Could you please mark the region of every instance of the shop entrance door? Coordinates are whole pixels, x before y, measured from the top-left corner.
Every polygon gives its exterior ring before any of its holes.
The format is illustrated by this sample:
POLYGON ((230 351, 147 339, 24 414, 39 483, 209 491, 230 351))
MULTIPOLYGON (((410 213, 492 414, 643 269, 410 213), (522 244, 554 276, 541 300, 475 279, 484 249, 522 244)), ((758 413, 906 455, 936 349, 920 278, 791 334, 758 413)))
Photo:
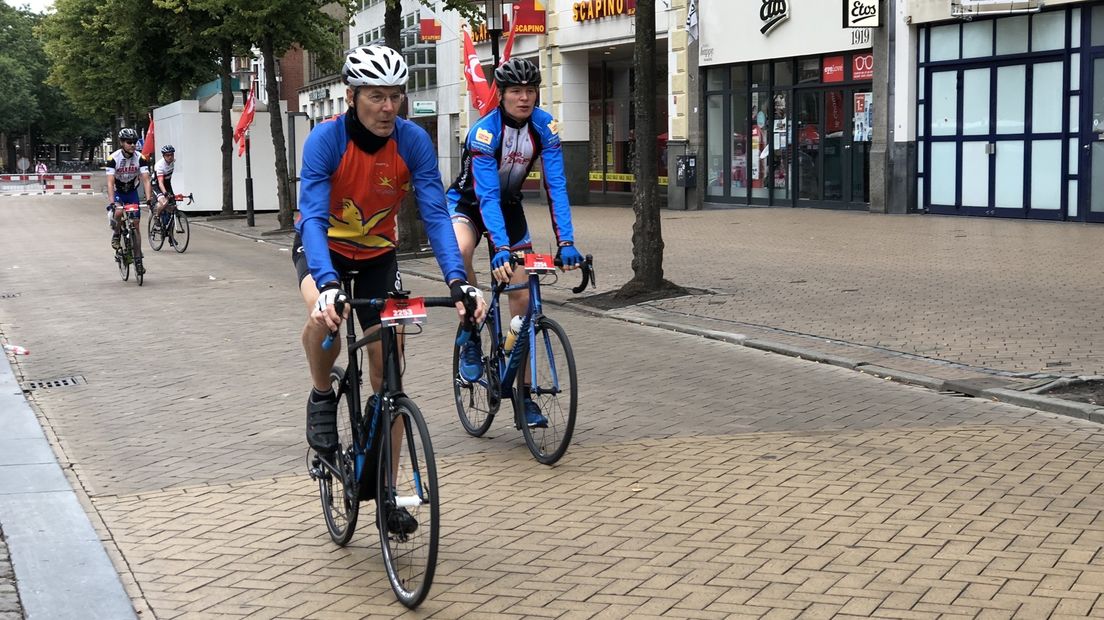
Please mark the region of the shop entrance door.
POLYGON ((1091 81, 1086 85, 1090 103, 1086 107, 1087 117, 1080 125, 1080 169, 1089 173, 1079 175, 1080 183, 1079 194, 1087 197, 1083 205, 1088 208, 1085 212, 1085 220, 1095 222, 1104 222, 1104 54, 1096 54, 1091 59, 1091 81))
POLYGON ((817 89, 799 89, 795 92, 796 132, 794 137, 796 152, 796 193, 799 206, 851 209, 866 209, 869 195, 867 187, 870 95, 869 91, 849 88, 817 89))

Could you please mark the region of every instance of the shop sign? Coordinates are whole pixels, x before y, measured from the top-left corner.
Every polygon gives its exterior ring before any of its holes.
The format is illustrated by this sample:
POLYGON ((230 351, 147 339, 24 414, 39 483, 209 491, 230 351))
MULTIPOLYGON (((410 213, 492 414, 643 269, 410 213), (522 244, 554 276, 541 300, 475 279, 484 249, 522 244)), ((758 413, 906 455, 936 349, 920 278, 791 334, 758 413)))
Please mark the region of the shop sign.
POLYGON ((844 56, 831 56, 824 58, 822 72, 822 82, 826 83, 839 82, 844 81, 844 56))
POLYGON ((788 4, 787 0, 762 0, 759 16, 762 23, 760 30, 763 35, 769 35, 771 31, 781 23, 789 18, 788 4))
POLYGON ((546 33, 546 9, 543 0, 522 0, 515 4, 516 34, 521 35, 534 35, 546 33))
POLYGON ((874 59, 873 54, 857 54, 852 57, 852 79, 857 80, 869 80, 873 79, 873 73, 874 59))
POLYGON ((855 28, 880 27, 879 0, 843 0, 843 28, 855 28))
POLYGON ((442 37, 442 26, 438 20, 430 18, 431 19, 421 19, 419 25, 419 30, 420 40, 424 42, 440 41, 442 37))
POLYGON ((316 101, 328 99, 329 95, 329 89, 323 89, 321 90, 311 91, 308 96, 309 101, 316 101))
MULTIPOLYGON (((471 30, 471 38, 474 43, 482 43, 490 40, 486 22, 474 24, 469 22, 471 30)), ((509 33, 511 29, 511 21, 509 15, 503 15, 503 33, 509 33)))
POLYGON ((421 116, 435 116, 437 113, 437 102, 432 100, 428 101, 415 101, 417 100, 411 102, 411 110, 412 116, 418 117, 421 116))
POLYGON ((635 15, 636 9, 636 0, 587 0, 579 2, 574 2, 572 12, 573 20, 577 22, 584 22, 616 15, 635 15))

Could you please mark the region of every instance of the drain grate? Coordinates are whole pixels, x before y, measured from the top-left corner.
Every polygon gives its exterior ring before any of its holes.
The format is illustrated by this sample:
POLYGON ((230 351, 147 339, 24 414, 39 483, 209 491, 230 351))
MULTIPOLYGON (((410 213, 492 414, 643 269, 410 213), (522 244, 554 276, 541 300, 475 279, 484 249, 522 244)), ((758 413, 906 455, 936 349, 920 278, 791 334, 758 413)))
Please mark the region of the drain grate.
POLYGON ((79 385, 88 384, 83 376, 77 375, 70 376, 46 380, 34 380, 24 382, 23 387, 24 391, 31 391, 41 389, 48 389, 68 387, 79 385))
POLYGON ((4 292, 0 291, 0 299, 9 299, 19 297, 21 294, 17 292, 4 292))

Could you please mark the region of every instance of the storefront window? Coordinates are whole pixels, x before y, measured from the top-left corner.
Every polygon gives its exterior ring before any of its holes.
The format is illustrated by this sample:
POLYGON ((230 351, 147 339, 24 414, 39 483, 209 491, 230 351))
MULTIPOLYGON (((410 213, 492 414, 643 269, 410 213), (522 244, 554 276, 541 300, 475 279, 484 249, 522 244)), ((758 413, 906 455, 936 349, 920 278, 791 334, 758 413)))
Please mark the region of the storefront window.
POLYGON ((798 82, 803 84, 806 83, 815 83, 820 81, 820 62, 819 58, 806 58, 798 60, 798 82))
POLYGON ((712 91, 722 90, 726 88, 727 84, 725 82, 725 70, 722 68, 714 68, 706 69, 706 86, 707 90, 712 91))
POLYGON ((752 88, 767 88, 769 85, 769 63, 754 63, 751 68, 751 76, 752 88))
POLYGON ((725 141, 724 136, 724 120, 723 99, 721 95, 708 95, 706 99, 706 119, 707 169, 706 194, 712 196, 723 196, 725 179, 724 152, 725 141))
POLYGON ((963 72, 963 135, 980 135, 989 133, 990 101, 990 68, 967 70, 963 72))
POLYGON ((776 91, 773 96, 773 113, 771 121, 771 136, 773 147, 770 154, 773 197, 775 201, 788 199, 790 195, 790 164, 791 142, 790 137, 788 96, 786 91, 776 91))
POLYGON ((1065 48, 1065 11, 1036 14, 1031 21, 1032 34, 1031 45, 1032 51, 1042 51, 1060 49, 1065 48))
POLYGON ((955 135, 957 127, 957 72, 952 70, 932 73, 931 114, 931 132, 932 136, 955 135))
POLYGON ((1023 95, 1026 91, 1026 67, 1023 65, 1003 66, 997 69, 997 134, 1018 134, 1024 132, 1025 124, 1025 99, 1023 95))
POLYGON ((950 25, 935 27, 930 29, 930 61, 952 60, 959 58, 959 24, 950 25))
POLYGON ((1032 131, 1036 133, 1048 133, 1061 131, 1063 111, 1061 106, 1055 104, 1055 93, 1062 93, 1062 62, 1053 62, 1049 63, 1038 63, 1033 66, 1032 121, 1032 131))
POLYGON ((1023 207, 1024 151, 1023 141, 1018 140, 1005 140, 996 142, 995 167, 995 207, 1000 208, 1013 208, 1018 209, 1023 207))
POLYGON ((963 47, 962 58, 987 57, 993 55, 993 20, 982 20, 982 21, 963 23, 963 47))
POLYGON ((748 98, 746 89, 732 93, 732 113, 731 168, 730 195, 734 198, 746 200, 749 177, 749 161, 748 152, 749 148, 748 131, 748 98))
POLYGON ((1022 53, 1028 51, 1028 16, 1017 16, 997 20, 996 31, 997 29, 996 50, 997 55, 1005 54, 1022 53))
POLYGON ((1039 141, 1032 141, 1031 202, 1031 209, 1056 210, 1061 209, 1061 170, 1062 166, 1061 153, 1062 143, 1058 140, 1049 140, 1039 141))
POLYGON ((793 84, 793 63, 790 60, 774 63, 774 80, 773 87, 787 86, 793 84))
POLYGON ((797 146, 797 163, 799 178, 800 198, 810 200, 819 200, 821 181, 820 177, 819 154, 822 138, 821 133, 820 104, 821 94, 815 91, 804 91, 797 94, 796 114, 797 118, 796 138, 797 146))
POLYGON ((770 130, 769 121, 769 115, 771 104, 769 92, 751 92, 751 125, 748 155, 749 163, 749 178, 752 198, 768 198, 770 191, 769 158, 768 134, 770 130))

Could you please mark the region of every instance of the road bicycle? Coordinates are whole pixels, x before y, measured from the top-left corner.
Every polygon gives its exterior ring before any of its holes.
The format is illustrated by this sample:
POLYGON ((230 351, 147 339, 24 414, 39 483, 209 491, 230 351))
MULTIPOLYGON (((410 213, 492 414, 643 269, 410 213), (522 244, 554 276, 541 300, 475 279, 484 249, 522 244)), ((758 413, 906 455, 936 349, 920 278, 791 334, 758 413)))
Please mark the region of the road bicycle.
POLYGON ((148 225, 148 237, 151 248, 156 251, 160 251, 166 240, 179 253, 184 253, 188 246, 190 238, 190 228, 187 214, 177 208, 177 202, 187 199, 186 204, 190 205, 194 202, 193 195, 190 193, 186 195, 176 193, 162 210, 160 218, 154 216, 156 202, 150 205, 151 216, 148 225))
MULTIPOLYGON (((576 421, 578 393, 575 359, 566 333, 557 322, 544 315, 541 294, 541 276, 554 273, 561 260, 550 255, 528 253, 511 257, 511 266, 521 263, 528 275, 528 282, 518 284, 494 283, 490 307, 483 322, 473 328, 463 325, 458 328, 453 357, 452 372, 455 402, 460 420, 466 432, 475 437, 482 437, 490 427, 503 400, 509 400, 513 407, 515 427, 521 430, 527 446, 537 461, 547 465, 555 464, 568 448, 576 421), (511 321, 502 322, 499 297, 504 293, 525 288, 529 290, 529 304, 511 349, 503 330, 511 321), (482 332, 489 334, 482 359, 483 369, 479 380, 469 381, 460 374, 463 347, 471 337, 479 337, 482 332), (547 427, 529 427, 525 420, 525 394, 526 390, 547 419, 547 427), (529 381, 527 390, 525 380, 527 373, 529 381)), ((589 285, 596 286, 592 255, 587 255, 582 265, 582 283, 571 290, 577 295, 589 285)))
MULTIPOLYGON (((115 252, 115 258, 122 280, 126 282, 129 278, 131 265, 135 263, 136 259, 141 260, 141 255, 135 256, 135 251, 139 246, 138 229, 141 212, 139 204, 124 204, 125 230, 120 235, 120 246, 115 252)), ((144 271, 136 268, 135 273, 137 285, 142 286, 144 279, 144 271)), ((113 209, 114 205, 109 203, 108 208, 113 209)))
MULTIPOLYGON (((420 409, 402 390, 403 360, 402 339, 421 332, 406 333, 404 326, 424 324, 427 307, 455 307, 451 297, 410 297, 407 291, 397 291, 387 298, 355 299, 340 296, 334 305, 340 314, 346 306, 377 308, 381 317, 380 339, 383 352, 384 368, 380 393, 373 394, 362 409, 363 365, 364 348, 374 337, 368 336, 357 339, 354 315, 346 321, 347 366, 333 368, 331 378, 338 401, 338 447, 333 454, 314 453, 308 472, 318 483, 324 519, 332 540, 341 547, 348 543, 356 529, 361 501, 376 500, 376 524, 389 583, 400 602, 411 609, 422 603, 432 585, 438 549, 440 501, 434 455, 428 428, 420 409)), ((344 291, 351 290, 353 271, 343 278, 344 291)), ((323 343, 324 348, 331 346, 335 333, 323 343)))

